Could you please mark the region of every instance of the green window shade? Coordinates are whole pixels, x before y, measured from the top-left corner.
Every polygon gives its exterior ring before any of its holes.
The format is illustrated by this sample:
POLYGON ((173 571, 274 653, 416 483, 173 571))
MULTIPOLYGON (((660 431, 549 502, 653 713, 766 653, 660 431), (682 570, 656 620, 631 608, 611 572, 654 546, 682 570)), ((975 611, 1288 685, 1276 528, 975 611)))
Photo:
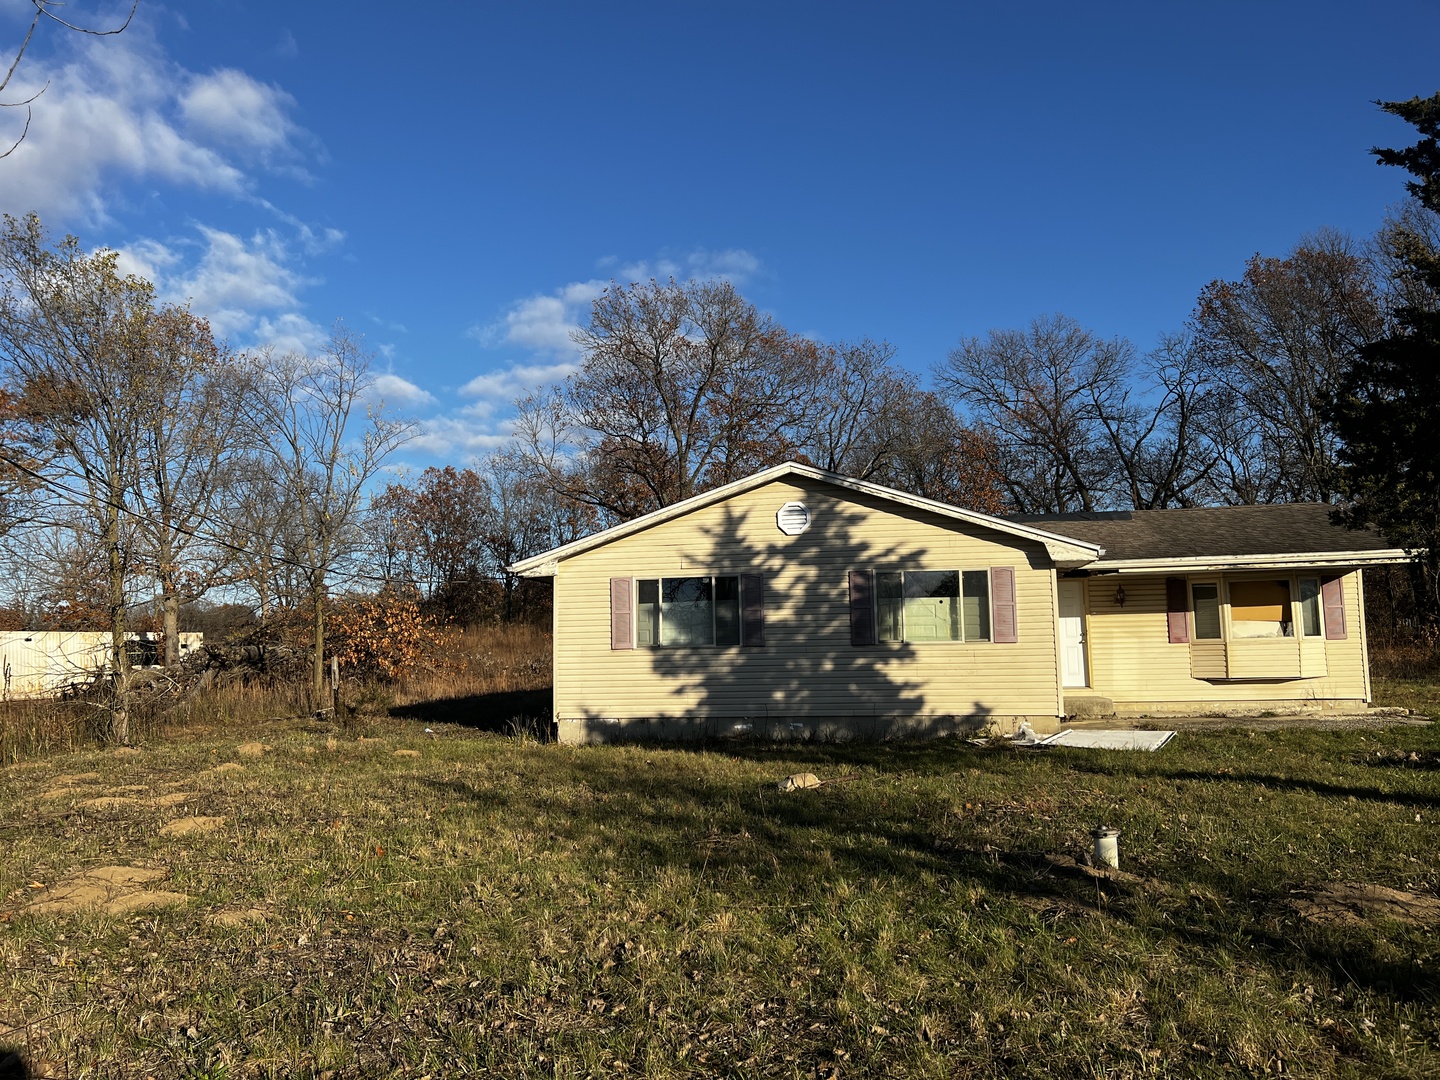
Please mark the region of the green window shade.
POLYGON ((988 575, 987 571, 964 571, 963 578, 962 614, 965 641, 987 641, 991 638, 988 575))
POLYGON ((904 615, 906 640, 914 642, 955 641, 961 640, 959 576, 957 571, 911 571, 904 574, 904 615))
POLYGON ((1319 579, 1303 579, 1299 580, 1299 592, 1301 607, 1303 635, 1309 637, 1317 637, 1322 635, 1321 608, 1321 593, 1319 579))
POLYGON ((1218 589, 1217 584, 1194 584, 1192 588, 1195 622, 1195 640, 1219 640, 1221 636, 1218 589))
POLYGON ((876 596, 877 640, 888 642, 899 642, 904 640, 904 628, 902 620, 903 597, 902 576, 900 572, 882 572, 875 573, 876 596))

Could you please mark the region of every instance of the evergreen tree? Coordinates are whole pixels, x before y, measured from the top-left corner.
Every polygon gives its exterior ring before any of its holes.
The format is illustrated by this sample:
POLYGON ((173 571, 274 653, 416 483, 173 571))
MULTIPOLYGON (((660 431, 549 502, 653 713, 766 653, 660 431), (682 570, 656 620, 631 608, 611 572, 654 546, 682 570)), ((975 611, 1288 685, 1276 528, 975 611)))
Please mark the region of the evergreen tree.
POLYGON ((1405 185, 1419 207, 1420 225, 1398 224, 1381 237, 1405 281, 1396 293, 1406 298, 1394 311, 1390 334, 1361 349, 1342 379, 1333 406, 1335 426, 1341 437, 1341 485, 1352 503, 1336 515, 1352 526, 1376 525, 1390 541, 1416 553, 1414 584, 1419 617, 1430 623, 1440 622, 1440 253, 1424 220, 1433 225, 1440 217, 1440 95, 1378 105, 1415 126, 1422 137, 1408 149, 1372 149, 1379 163, 1401 167, 1416 178, 1405 185))

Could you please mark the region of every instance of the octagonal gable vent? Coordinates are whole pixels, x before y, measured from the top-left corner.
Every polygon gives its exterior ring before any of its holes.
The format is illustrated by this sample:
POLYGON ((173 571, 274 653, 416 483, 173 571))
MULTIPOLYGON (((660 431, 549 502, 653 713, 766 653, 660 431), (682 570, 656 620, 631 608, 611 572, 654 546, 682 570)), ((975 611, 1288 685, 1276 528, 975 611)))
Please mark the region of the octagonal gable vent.
POLYGON ((777 513, 777 524, 781 532, 790 536, 797 535, 807 530, 811 524, 811 514, 808 508, 804 503, 791 501, 783 505, 777 513))

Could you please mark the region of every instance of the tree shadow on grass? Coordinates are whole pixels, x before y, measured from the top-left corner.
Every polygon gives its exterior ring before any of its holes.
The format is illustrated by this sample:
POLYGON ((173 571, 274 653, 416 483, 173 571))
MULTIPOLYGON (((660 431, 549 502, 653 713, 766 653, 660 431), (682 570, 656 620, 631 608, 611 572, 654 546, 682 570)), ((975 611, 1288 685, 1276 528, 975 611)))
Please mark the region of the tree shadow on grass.
MULTIPOLYGON (((1152 767, 1144 770, 1144 775, 1162 781, 1185 781, 1196 783, 1250 785, 1273 791, 1302 792, 1328 798, 1353 799, 1357 801, 1378 802, 1409 806, 1440 807, 1440 796, 1407 791, 1384 791, 1379 788, 1356 786, 1255 772, 1203 772, 1152 767)), ((1138 771, 1108 768, 1103 765, 1077 761, 1071 766, 1076 772, 1109 776, 1120 774, 1132 776, 1138 771)))
POLYGON ((438 699, 393 707, 389 711, 389 716, 431 724, 451 724, 479 731, 508 735, 521 734, 543 739, 550 738, 551 689, 547 687, 538 690, 510 691, 438 699))
MULTIPOLYGON (((724 746, 726 757, 777 763, 776 777, 806 760, 844 770, 867 770, 855 781, 781 795, 772 782, 737 781, 735 771, 717 764, 701 769, 672 757, 715 758, 703 750, 654 747, 616 757, 586 754, 571 757, 534 792, 512 787, 477 790, 453 783, 444 791, 518 820, 539 821, 571 850, 606 852, 599 865, 681 869, 746 903, 758 893, 805 899, 840 879, 862 890, 888 894, 897 884, 935 878, 1034 910, 1037 906, 1062 918, 1097 914, 1135 928, 1181 957, 1201 952, 1224 956, 1243 948, 1278 981, 1321 972, 1336 986, 1350 985, 1402 1001, 1432 1000, 1440 991, 1440 976, 1406 957, 1405 939, 1426 934, 1419 926, 1384 929, 1377 923, 1331 925, 1306 920, 1296 909, 1292 892, 1304 882, 1265 880, 1211 866, 1200 877, 1177 872, 1172 879, 1129 874, 1101 876, 1076 862, 1071 852, 1026 848, 1024 833, 1009 839, 946 814, 928 814, 924 798, 911 810, 893 801, 918 798, 889 783, 899 777, 960 772, 1000 752, 950 742, 880 746, 724 746)), ((999 910, 998 920, 1022 918, 999 910)))

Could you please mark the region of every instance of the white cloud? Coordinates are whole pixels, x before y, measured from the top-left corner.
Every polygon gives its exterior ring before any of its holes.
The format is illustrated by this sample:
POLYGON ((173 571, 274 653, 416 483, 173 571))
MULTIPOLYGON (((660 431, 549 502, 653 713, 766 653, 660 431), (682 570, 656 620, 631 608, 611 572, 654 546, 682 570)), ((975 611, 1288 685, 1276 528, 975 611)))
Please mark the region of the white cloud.
POLYGON ((498 425, 481 422, 463 413, 435 417, 422 421, 420 434, 406 446, 407 452, 419 451, 443 458, 453 459, 461 455, 481 455, 504 447, 511 438, 509 423, 498 425))
POLYGON ((373 397, 392 405, 413 405, 434 403, 436 399, 427 391, 415 384, 391 372, 376 376, 373 397))
MULTIPOLYGON (((5 163, 0 210, 16 215, 35 211, 45 219, 91 224, 108 221, 119 180, 144 181, 248 198, 255 182, 251 171, 278 161, 293 169, 310 137, 289 117, 295 101, 282 90, 230 68, 206 76, 189 72, 169 58, 138 24, 117 37, 95 38, 72 35, 56 39, 60 51, 55 58, 28 54, 6 92, 6 100, 19 100, 45 89, 35 101, 29 133, 5 163)), ((21 133, 25 110, 0 109, 0 140, 6 145, 21 133)))
POLYGON ((486 346, 515 345, 535 353, 564 358, 578 357, 579 349, 571 337, 579 327, 579 320, 591 302, 603 292, 608 282, 594 280, 567 284, 553 293, 534 296, 518 301, 497 321, 485 326, 474 326, 466 333, 486 346))
POLYGON ((264 159, 276 154, 291 154, 295 152, 292 140, 299 131, 288 115, 296 99, 276 86, 261 83, 237 69, 222 69, 209 75, 190 77, 178 101, 179 111, 191 133, 224 145, 256 152, 264 159))
POLYGON ((545 364, 518 364, 479 375, 473 378, 460 389, 461 396, 477 399, 464 409, 469 415, 486 417, 496 411, 497 407, 508 406, 528 392, 561 381, 577 369, 577 365, 569 361, 545 364))
POLYGON ((674 279, 678 281, 695 280, 725 280, 737 286, 743 285, 761 271, 760 259, 745 249, 728 249, 720 251, 697 249, 687 254, 679 256, 661 256, 655 259, 621 264, 616 258, 601 259, 600 267, 615 266, 615 280, 625 283, 674 279))

